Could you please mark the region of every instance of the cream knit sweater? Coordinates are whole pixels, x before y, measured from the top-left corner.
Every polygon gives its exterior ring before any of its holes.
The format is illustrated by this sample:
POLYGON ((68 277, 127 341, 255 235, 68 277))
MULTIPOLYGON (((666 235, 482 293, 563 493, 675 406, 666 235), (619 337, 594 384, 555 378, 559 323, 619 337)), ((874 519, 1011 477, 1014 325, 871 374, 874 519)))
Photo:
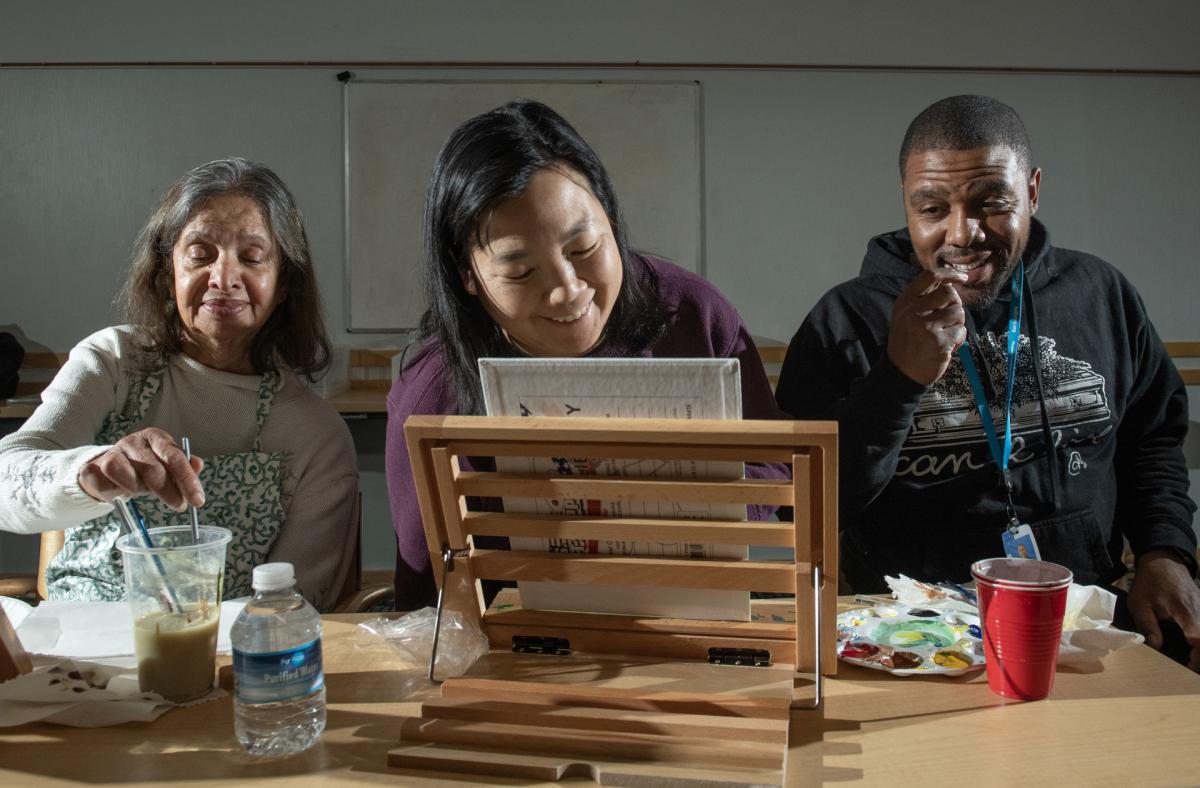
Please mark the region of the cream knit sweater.
MULTIPOLYGON (((24 534, 69 528, 111 511, 112 505, 95 500, 82 490, 77 480, 82 466, 110 447, 93 443, 107 414, 124 407, 136 369, 138 353, 135 330, 127 325, 102 330, 80 342, 42 396, 43 402, 19 431, 0 440, 0 529, 24 534)), ((285 372, 262 433, 262 450, 283 452, 285 523, 267 559, 290 562, 295 566, 298 590, 321 610, 330 609, 351 565, 357 533, 356 511, 358 483, 355 451, 348 428, 334 409, 307 389, 293 373, 285 372)), ((177 437, 189 435, 193 453, 200 457, 252 450, 259 376, 228 373, 206 367, 186 356, 175 356, 164 373, 162 389, 135 431, 153 425, 177 437)))

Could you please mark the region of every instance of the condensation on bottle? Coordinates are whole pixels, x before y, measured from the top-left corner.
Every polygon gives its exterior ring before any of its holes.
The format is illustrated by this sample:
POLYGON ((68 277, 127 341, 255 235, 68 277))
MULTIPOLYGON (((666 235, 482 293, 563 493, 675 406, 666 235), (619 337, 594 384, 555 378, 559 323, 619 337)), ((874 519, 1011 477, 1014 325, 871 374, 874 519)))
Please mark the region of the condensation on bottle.
POLYGON ((256 757, 279 758, 301 752, 315 744, 326 724, 325 694, 322 661, 320 616, 317 611, 294 590, 294 566, 281 562, 261 565, 253 569, 252 582, 254 595, 234 622, 231 632, 235 686, 235 730, 238 741, 247 752, 256 757))

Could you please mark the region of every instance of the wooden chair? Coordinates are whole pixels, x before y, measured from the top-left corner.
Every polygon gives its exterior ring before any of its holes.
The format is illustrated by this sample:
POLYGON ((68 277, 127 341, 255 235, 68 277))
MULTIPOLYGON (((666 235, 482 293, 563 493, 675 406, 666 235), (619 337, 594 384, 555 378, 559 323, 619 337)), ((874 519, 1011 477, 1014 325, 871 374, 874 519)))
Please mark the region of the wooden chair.
POLYGON ((673 779, 703 779, 708 784, 780 783, 792 709, 820 708, 820 675, 836 673, 837 480, 836 424, 824 422, 513 418, 413 416, 404 425, 426 534, 443 604, 484 630, 492 649, 462 676, 444 679, 440 698, 424 703, 420 716, 402 720, 400 745, 389 754, 390 766, 542 779, 582 776, 613 784, 650 785, 673 779), (795 594, 794 599, 771 602, 779 615, 751 621, 715 621, 483 606, 481 579, 566 582, 600 586, 715 588, 795 594), (793 480, 639 478, 461 471, 458 456, 612 458, 674 462, 711 461, 789 463, 793 480), (795 522, 711 521, 482 512, 467 511, 467 496, 794 506, 795 522), (523 536, 576 540, 620 539, 670 543, 789 546, 795 550, 794 563, 480 549, 473 544, 476 536, 523 536))
POLYGON ((1178 359, 1200 359, 1200 341, 1172 341, 1164 343, 1170 357, 1174 360, 1186 386, 1200 386, 1200 367, 1179 365, 1178 359))
POLYGON ((45 582, 45 571, 49 561, 61 551, 64 543, 65 531, 58 530, 43 532, 40 537, 38 569, 36 575, 17 575, 0 578, 0 596, 21 597, 33 597, 38 601, 45 600, 48 594, 45 582))
POLYGON ((782 366, 789 346, 773 339, 762 337, 753 337, 757 349, 770 383, 772 387, 777 386, 782 366))
POLYGON ((364 587, 362 583, 363 578, 362 567, 362 496, 360 492, 357 498, 356 507, 357 532, 354 557, 347 577, 334 608, 335 613, 350 613, 363 612, 375 607, 386 606, 391 607, 390 602, 394 597, 394 586, 390 584, 374 584, 364 587))
MULTIPOLYGON (((379 584, 363 587, 361 563, 361 494, 357 503, 358 531, 354 557, 346 580, 338 596, 335 612, 361 612, 385 603, 395 592, 390 584, 379 584)), ((49 598, 45 580, 45 572, 50 560, 62 550, 66 532, 58 530, 41 533, 39 561, 36 577, 20 576, 0 579, 0 595, 16 597, 34 596, 38 602, 49 598)))

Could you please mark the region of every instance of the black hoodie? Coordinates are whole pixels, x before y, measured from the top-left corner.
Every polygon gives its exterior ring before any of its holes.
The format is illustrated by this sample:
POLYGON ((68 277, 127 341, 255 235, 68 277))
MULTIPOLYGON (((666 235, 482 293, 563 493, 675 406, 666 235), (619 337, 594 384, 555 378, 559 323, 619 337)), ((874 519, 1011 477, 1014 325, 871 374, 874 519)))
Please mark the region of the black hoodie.
MULTIPOLYGON (((1195 571, 1196 540, 1182 443, 1187 429, 1187 392, 1132 285, 1112 266, 1088 254, 1051 247, 1043 224, 1034 219, 1024 258, 1035 310, 1042 380, 1041 396, 1033 373, 1027 320, 1022 327, 1013 402, 1013 496, 1019 519, 1032 525, 1043 558, 1069 566, 1080 584, 1108 582, 1122 575, 1123 535, 1138 556, 1151 548, 1174 548, 1195 571), (1044 401, 1056 450, 1057 472, 1052 471, 1041 421, 1044 401)), ((927 387, 904 376, 885 356, 892 305, 901 291, 919 272, 906 229, 871 239, 859 277, 832 289, 812 310, 790 344, 777 389, 778 404, 797 419, 835 419, 839 422, 841 565, 856 592, 881 591, 884 574, 904 573, 922 580, 966 580, 973 560, 1003 554, 1001 534, 1006 522, 1006 501, 972 395, 956 353, 942 379, 927 387)), ((990 307, 967 311, 977 333, 981 376, 1002 392, 1006 373, 1006 340, 1009 300, 1007 287, 990 307)))

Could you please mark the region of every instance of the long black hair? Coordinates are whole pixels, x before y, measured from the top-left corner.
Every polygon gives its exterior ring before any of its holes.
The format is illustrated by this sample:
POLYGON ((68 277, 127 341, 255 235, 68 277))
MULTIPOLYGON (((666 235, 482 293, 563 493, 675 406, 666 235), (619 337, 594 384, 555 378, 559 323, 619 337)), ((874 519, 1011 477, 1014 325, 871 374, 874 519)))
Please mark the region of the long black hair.
POLYGON ((482 245, 485 220, 499 203, 522 194, 537 171, 558 167, 582 174, 608 218, 621 259, 623 282, 599 341, 629 354, 641 350, 664 333, 665 319, 658 307, 655 276, 628 247, 627 234, 610 178, 595 152, 566 120, 542 103, 522 98, 468 120, 452 133, 437 159, 430 182, 424 214, 424 266, 427 309, 421 320, 420 340, 435 342, 445 357, 453 379, 460 414, 478 414, 484 412, 477 359, 520 355, 476 298, 466 291, 462 275, 471 271, 471 250, 482 245))

